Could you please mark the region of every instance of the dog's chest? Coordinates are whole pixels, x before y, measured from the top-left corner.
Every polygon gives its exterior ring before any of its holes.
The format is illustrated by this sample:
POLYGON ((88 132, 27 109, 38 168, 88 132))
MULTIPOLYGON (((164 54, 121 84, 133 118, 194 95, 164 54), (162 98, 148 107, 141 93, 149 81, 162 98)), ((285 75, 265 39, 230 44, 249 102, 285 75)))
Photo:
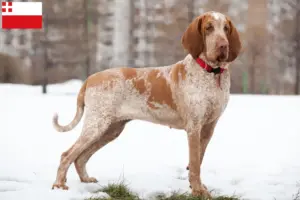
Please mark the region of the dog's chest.
POLYGON ((189 74, 188 81, 185 87, 186 94, 185 97, 186 106, 194 108, 195 109, 190 111, 193 118, 198 118, 203 120, 204 118, 206 124, 216 119, 221 116, 227 105, 229 99, 230 81, 229 72, 225 71, 223 74, 216 75, 207 73, 193 74, 189 74))

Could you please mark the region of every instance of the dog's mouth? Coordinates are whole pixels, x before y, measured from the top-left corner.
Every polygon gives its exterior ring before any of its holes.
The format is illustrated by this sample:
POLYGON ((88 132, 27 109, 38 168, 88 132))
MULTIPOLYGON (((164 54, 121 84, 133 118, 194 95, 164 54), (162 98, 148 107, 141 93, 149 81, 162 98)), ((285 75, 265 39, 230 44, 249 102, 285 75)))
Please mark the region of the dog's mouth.
POLYGON ((206 60, 209 61, 213 68, 214 66, 218 67, 220 63, 226 62, 228 58, 228 53, 226 52, 220 52, 218 53, 213 54, 215 55, 211 55, 207 53, 206 56, 206 60))
POLYGON ((216 57, 218 58, 216 59, 218 62, 222 62, 226 61, 228 56, 227 57, 226 53, 222 53, 224 52, 220 53, 220 55, 216 57))

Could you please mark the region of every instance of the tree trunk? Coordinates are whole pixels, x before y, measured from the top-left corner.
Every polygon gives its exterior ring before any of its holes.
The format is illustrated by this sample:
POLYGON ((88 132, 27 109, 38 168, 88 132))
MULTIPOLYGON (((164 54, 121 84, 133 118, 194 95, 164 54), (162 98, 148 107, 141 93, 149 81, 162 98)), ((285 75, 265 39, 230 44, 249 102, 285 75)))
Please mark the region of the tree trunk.
POLYGON ((250 0, 248 8, 248 19, 246 35, 247 39, 248 58, 253 60, 247 61, 253 65, 248 66, 248 71, 250 75, 249 79, 251 87, 250 90, 251 93, 261 93, 261 84, 265 84, 268 77, 267 69, 266 54, 267 37, 268 33, 267 28, 267 11, 268 13, 267 4, 267 0, 250 0))
POLYGON ((297 10, 296 19, 295 19, 297 23, 295 38, 296 48, 296 73, 295 90, 295 94, 300 94, 300 89, 299 91, 300 83, 300 23, 299 25, 300 19, 300 1, 298 1, 297 6, 297 10))
POLYGON ((120 66, 129 65, 130 55, 131 31, 131 11, 132 13, 131 6, 132 8, 131 0, 116 0, 115 3, 115 20, 114 24, 113 53, 114 51, 113 58, 113 65, 116 66, 120 66))

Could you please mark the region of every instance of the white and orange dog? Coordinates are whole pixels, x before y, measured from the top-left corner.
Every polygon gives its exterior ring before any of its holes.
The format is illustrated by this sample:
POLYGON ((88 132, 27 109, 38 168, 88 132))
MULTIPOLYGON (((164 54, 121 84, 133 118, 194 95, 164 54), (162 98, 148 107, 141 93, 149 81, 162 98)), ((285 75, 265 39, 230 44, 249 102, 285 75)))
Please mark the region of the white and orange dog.
POLYGON ((193 20, 186 30, 182 38, 182 45, 190 53, 182 60, 169 66, 142 68, 114 68, 93 74, 85 81, 78 95, 76 115, 70 125, 62 126, 58 124, 58 115, 54 116, 53 123, 56 130, 62 132, 69 131, 77 125, 81 119, 85 108, 86 112, 82 133, 73 146, 61 155, 61 159, 56 178, 53 188, 69 189, 65 184, 67 171, 70 165, 74 162, 78 174, 82 182, 98 182, 95 178, 90 177, 86 170, 86 163, 94 153, 120 135, 127 122, 135 119, 144 120, 178 129, 182 129, 187 132, 189 149, 189 180, 193 195, 211 196, 200 179, 200 169, 206 148, 212 136, 218 120, 225 109, 229 99, 230 89, 230 74, 227 66, 238 57, 241 49, 241 44, 237 30, 229 18, 219 12, 207 12, 193 20))

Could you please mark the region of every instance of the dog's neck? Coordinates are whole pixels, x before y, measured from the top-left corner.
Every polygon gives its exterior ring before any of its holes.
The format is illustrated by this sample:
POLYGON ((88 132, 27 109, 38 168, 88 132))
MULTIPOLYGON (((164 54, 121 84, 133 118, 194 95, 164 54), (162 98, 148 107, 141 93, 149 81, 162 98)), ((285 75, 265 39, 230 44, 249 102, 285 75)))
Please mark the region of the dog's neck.
POLYGON ((209 61, 206 57, 204 53, 201 53, 199 56, 199 58, 203 59, 202 60, 213 68, 217 68, 219 67, 227 69, 228 63, 226 62, 217 62, 219 61, 213 62, 209 61))

